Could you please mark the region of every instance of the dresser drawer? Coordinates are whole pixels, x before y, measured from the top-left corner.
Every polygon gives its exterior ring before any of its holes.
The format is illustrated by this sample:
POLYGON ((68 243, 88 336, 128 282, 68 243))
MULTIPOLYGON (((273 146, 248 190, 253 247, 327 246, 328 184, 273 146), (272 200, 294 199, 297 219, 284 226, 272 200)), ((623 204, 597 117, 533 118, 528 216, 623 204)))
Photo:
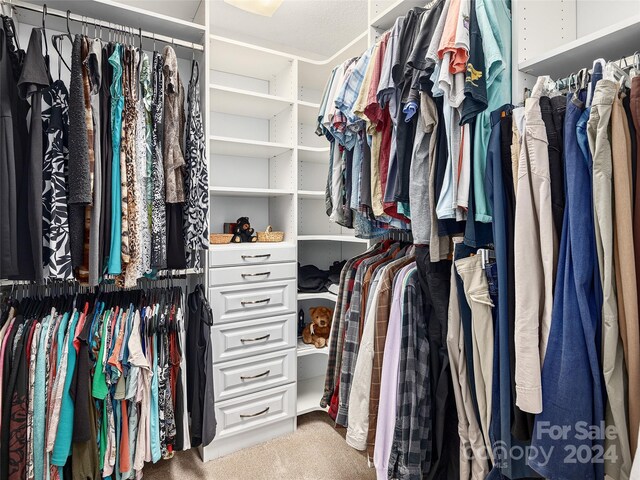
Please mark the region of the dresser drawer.
POLYGON ((294 314, 283 316, 271 317, 264 319, 257 319, 235 322, 214 326, 212 330, 213 344, 213 355, 214 363, 222 362, 288 348, 296 346, 296 319, 294 314))
POLYGON ((209 289, 209 301, 213 308, 214 324, 223 323, 254 318, 261 318, 288 313, 295 311, 297 290, 295 279, 272 282, 264 282, 257 284, 247 285, 222 286, 209 289))
POLYGON ((255 243, 253 244, 216 246, 210 249, 209 254, 210 266, 214 267, 225 266, 248 265, 276 263, 283 262, 296 262, 296 248, 294 244, 280 243, 269 244, 267 243, 255 243))
POLYGON ((295 381, 296 363, 296 349, 290 349, 286 351, 275 352, 227 362, 214 366, 214 389, 216 401, 222 401, 243 395, 249 394, 295 381))
POLYGON ((215 411, 217 423, 217 429, 216 440, 221 440, 227 437, 277 422, 295 416, 296 387, 294 383, 221 402, 216 402, 215 411))
POLYGON ((296 278, 297 265, 294 261, 290 263, 285 263, 262 265, 252 265, 233 267, 213 268, 209 270, 209 286, 215 286, 238 284, 252 284, 260 282, 271 281, 296 278))

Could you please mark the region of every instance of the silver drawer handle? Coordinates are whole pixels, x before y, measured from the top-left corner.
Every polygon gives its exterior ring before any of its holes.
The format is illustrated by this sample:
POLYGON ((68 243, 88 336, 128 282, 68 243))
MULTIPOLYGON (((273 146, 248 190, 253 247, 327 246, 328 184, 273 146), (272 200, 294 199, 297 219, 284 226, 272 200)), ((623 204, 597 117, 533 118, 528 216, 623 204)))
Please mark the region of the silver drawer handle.
POLYGON ((264 372, 256 375, 250 376, 241 376, 240 379, 244 381, 245 380, 255 379, 269 375, 270 371, 271 370, 268 370, 264 372))
POLYGON ((247 259, 264 258, 268 258, 272 255, 270 254, 262 254, 260 255, 243 255, 240 257, 244 260, 247 259))
POLYGON ((241 275, 243 278, 261 276, 267 276, 271 274, 271 272, 263 272, 261 273, 255 273, 241 274, 241 275))
POLYGON ((270 300, 270 298, 266 298, 266 299, 257 300, 253 301, 241 301, 241 306, 257 304, 268 303, 270 300))
POLYGON ((266 407, 265 409, 261 411, 254 414, 240 414, 240 418, 249 418, 254 417, 265 414, 270 410, 270 407, 266 407))
POLYGON ((248 339, 240 339, 241 343, 252 342, 254 342, 263 340, 267 340, 270 338, 270 334, 266 334, 266 335, 259 337, 248 339))

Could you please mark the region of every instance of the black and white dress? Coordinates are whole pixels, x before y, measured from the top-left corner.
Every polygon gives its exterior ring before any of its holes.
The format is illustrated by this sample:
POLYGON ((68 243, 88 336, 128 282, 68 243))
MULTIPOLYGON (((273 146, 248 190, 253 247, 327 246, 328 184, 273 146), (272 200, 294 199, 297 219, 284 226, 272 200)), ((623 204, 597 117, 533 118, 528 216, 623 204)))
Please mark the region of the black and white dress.
POLYGON ((188 92, 188 109, 186 147, 185 155, 186 171, 185 179, 186 201, 184 211, 184 234, 186 247, 190 266, 199 267, 198 261, 200 256, 194 253, 208 248, 208 228, 209 222, 208 215, 209 203, 208 180, 208 167, 206 153, 205 138, 200 107, 199 66, 195 60, 192 65, 192 72, 188 92))
POLYGON ((64 280, 74 279, 71 258, 67 203, 68 136, 68 91, 62 80, 58 80, 42 92, 42 111, 44 151, 43 166, 43 241, 44 277, 53 279, 64 280))
POLYGON ((153 186, 151 212, 151 268, 160 269, 166 268, 167 254, 165 197, 165 186, 163 156, 163 144, 162 140, 163 132, 164 85, 163 72, 163 55, 154 51, 153 61, 152 84, 153 93, 151 109, 152 113, 152 142, 151 146, 152 160, 152 182, 153 186))

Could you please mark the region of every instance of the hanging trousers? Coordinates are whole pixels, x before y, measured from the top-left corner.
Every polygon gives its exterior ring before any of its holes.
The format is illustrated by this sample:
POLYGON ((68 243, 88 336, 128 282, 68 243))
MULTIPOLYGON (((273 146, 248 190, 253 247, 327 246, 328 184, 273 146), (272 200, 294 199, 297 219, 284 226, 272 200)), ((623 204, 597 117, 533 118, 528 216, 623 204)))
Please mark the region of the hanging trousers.
POLYGON ((618 88, 614 81, 602 80, 595 86, 588 128, 588 137, 590 149, 593 154, 593 200, 596 243, 601 285, 603 292, 602 327, 603 331, 602 358, 602 366, 607 396, 605 419, 607 426, 612 425, 617 431, 615 438, 605 437, 605 452, 612 446, 618 455, 618 462, 612 462, 609 458, 605 458, 605 472, 613 478, 628 478, 631 466, 631 457, 627 424, 623 352, 619 329, 614 267, 613 234, 613 180, 611 143, 609 133, 612 105, 618 88))
POLYGON ((600 439, 593 440, 583 435, 578 427, 580 421, 591 429, 604 420, 602 373, 599 356, 599 330, 601 319, 602 304, 592 209, 592 193, 591 160, 585 130, 589 112, 584 109, 585 91, 577 98, 569 97, 565 122, 565 152, 566 204, 553 302, 553 309, 547 348, 542 371, 542 411, 536 416, 529 465, 543 477, 553 479, 602 479, 604 475, 603 464, 590 461, 604 445, 600 439), (567 462, 567 452, 575 449, 587 460, 574 463, 567 462), (549 432, 550 426, 561 427, 566 433, 557 438, 549 432), (534 454, 542 449, 549 452, 548 459, 534 454))

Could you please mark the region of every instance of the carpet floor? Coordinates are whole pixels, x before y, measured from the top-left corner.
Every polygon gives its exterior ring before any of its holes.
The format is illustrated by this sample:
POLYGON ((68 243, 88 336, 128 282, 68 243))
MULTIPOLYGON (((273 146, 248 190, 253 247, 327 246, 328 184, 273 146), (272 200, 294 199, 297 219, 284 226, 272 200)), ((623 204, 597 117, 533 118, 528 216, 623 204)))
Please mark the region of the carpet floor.
POLYGON ((345 429, 336 429, 333 422, 325 412, 313 412, 308 414, 298 417, 298 429, 292 434, 249 448, 245 449, 206 463, 202 462, 197 451, 193 449, 185 452, 178 452, 171 460, 162 460, 155 464, 147 464, 143 471, 145 480, 165 480, 169 479, 188 480, 202 479, 211 480, 376 480, 375 470, 368 467, 366 455, 348 446, 344 439, 345 429))

